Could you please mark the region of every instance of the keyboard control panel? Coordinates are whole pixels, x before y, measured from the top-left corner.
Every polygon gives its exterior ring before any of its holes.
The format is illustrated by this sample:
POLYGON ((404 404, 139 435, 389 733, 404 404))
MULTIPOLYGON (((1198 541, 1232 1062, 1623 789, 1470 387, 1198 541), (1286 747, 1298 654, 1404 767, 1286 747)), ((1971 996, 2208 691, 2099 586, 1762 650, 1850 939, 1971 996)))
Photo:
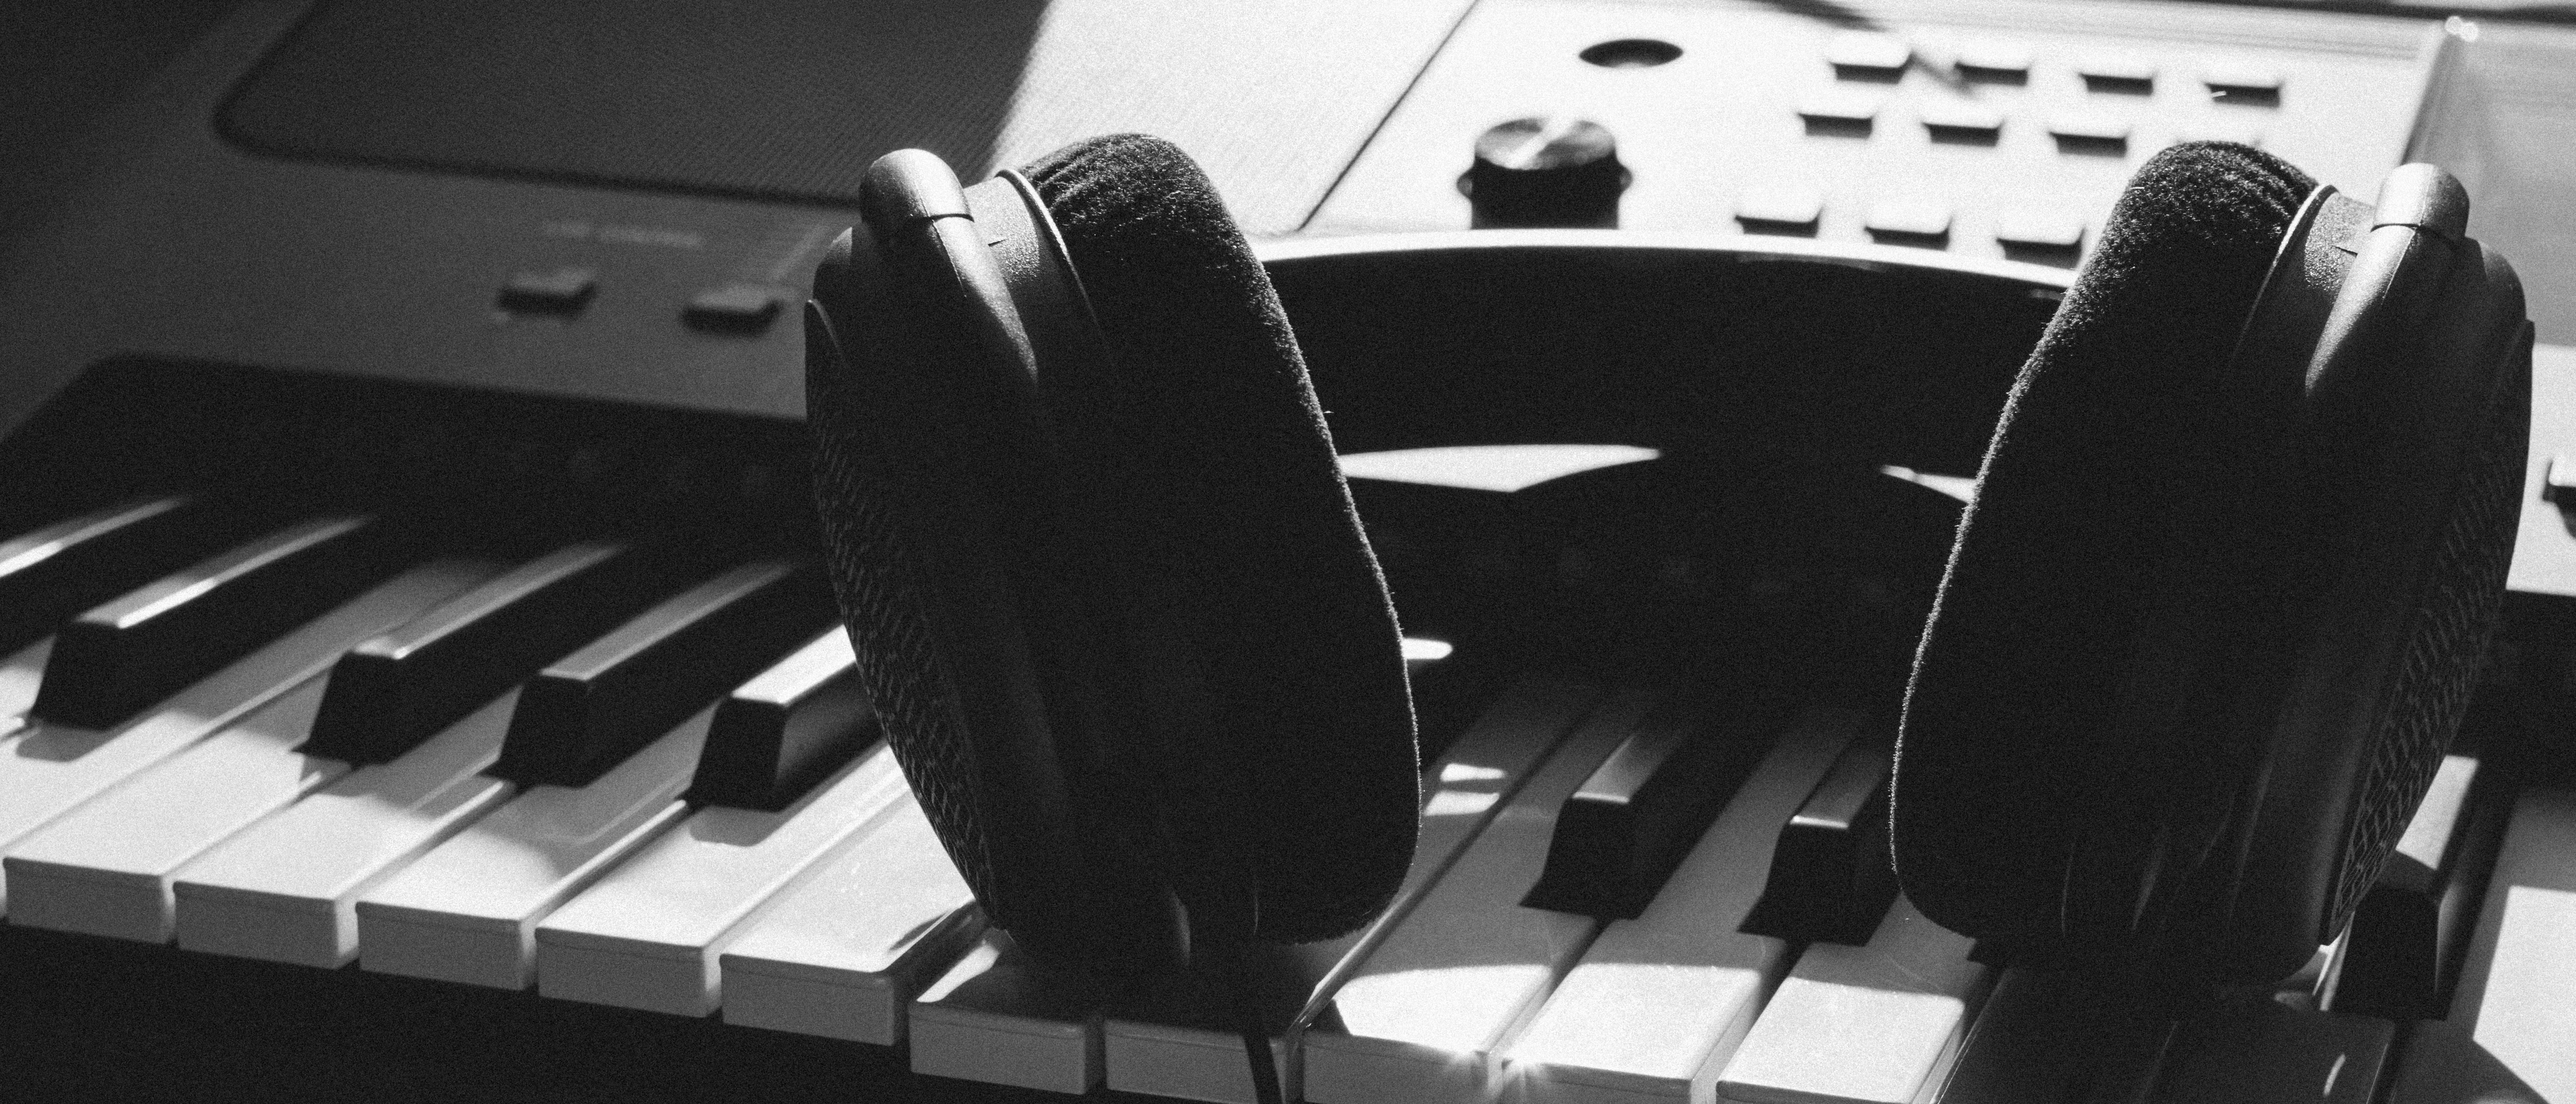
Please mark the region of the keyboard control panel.
POLYGON ((1489 0, 1473 10, 1306 227, 1315 234, 1469 227, 1471 202, 1454 184, 1487 129, 1523 117, 1577 118, 1615 134, 1632 179, 1619 201, 1617 225, 1638 230, 1743 231, 1906 246, 2059 265, 2076 264, 2124 182, 2146 157, 2172 142, 2208 139, 2254 143, 2365 199, 2407 152, 2426 90, 2455 38, 2431 21, 2132 3, 2069 5, 1897 3, 1815 6, 1738 2, 1687 5, 1569 0, 1489 0))

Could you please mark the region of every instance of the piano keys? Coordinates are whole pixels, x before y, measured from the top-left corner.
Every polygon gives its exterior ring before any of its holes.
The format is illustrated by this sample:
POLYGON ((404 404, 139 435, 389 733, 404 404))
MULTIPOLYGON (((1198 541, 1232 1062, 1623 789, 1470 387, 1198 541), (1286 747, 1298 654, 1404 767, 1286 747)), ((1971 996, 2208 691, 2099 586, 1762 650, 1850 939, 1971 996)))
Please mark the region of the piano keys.
POLYGON ((0 649, 15 650, 49 635, 68 617, 182 566, 243 535, 255 516, 237 504, 214 504, 199 496, 145 496, 53 524, 0 544, 0 649))
POLYGON ((175 922, 174 882, 180 868, 236 832, 348 773, 348 763, 301 753, 321 692, 316 684, 289 693, 116 790, 77 809, 21 845, 6 859, 13 885, 11 923, 155 943, 171 941, 175 922))
POLYGON ((1416 1100, 1476 1100, 1499 1086, 1504 1046, 1599 926, 1592 916, 1526 907, 1519 903, 1542 873, 1558 810, 1633 731, 1655 703, 1655 695, 1628 689, 1599 704, 1501 805, 1437 880, 1361 960, 1333 995, 1335 1025, 1310 1027, 1304 1038, 1304 1086, 1307 1099, 1323 1104, 1416 1100))
POLYGON ((314 518, 255 539, 91 609, 59 628, 43 686, 30 715, 70 726, 104 728, 120 724, 146 706, 216 670, 284 630, 324 611, 391 571, 397 548, 391 524, 365 515, 314 518))
POLYGON ((748 922, 851 837, 892 812, 906 788, 889 748, 881 746, 853 760, 793 804, 777 811, 721 806, 701 807, 674 829, 652 840, 537 927, 537 979, 543 995, 687 1015, 706 1016, 719 1008, 719 958, 748 922))
MULTIPOLYGON (((29 834, 277 698, 291 694, 322 676, 345 649, 418 613, 473 581, 472 573, 433 568, 403 575, 343 606, 290 631, 113 728, 93 729, 40 721, 8 738, 0 753, 0 855, 9 852, 29 834)), ((319 685, 309 688, 318 706, 319 685)))
POLYGON ((1864 1104, 1907 1104, 1945 1077, 1990 982, 1989 968, 1970 959, 1973 942, 1933 924, 1900 896, 1864 946, 1819 942, 1807 946, 1717 1078, 1717 1096, 1746 1104, 1781 1104, 1826 1099, 1864 1104))
POLYGON ((2515 802, 2447 1020, 2421 1025, 2402 1051, 2392 1104, 2509 1104, 2576 1099, 2576 984, 2576 858, 2576 790, 2548 788, 2525 791, 2515 802))
MULTIPOLYGON (((1264 1022, 1286 1025, 1274 1040, 1287 1094, 1301 1096, 1305 1035, 1340 1018, 1331 999, 1372 948, 1380 944, 1531 775, 1599 701, 1602 687, 1575 680, 1530 679, 1503 693, 1428 767, 1416 852, 1395 902, 1376 923, 1340 939, 1274 951, 1264 993, 1275 1005, 1263 1012, 1264 1022)), ((1110 1009, 1105 1025, 1108 1084, 1125 1091, 1252 1104, 1254 1089, 1230 1015, 1207 1005, 1205 985, 1187 976, 1127 996, 1110 1009)))
POLYGON ((705 741, 712 711, 707 709, 640 750, 587 787, 532 786, 365 893, 354 905, 363 969, 510 990, 528 989, 535 974, 535 923, 687 813, 678 796, 705 741))
POLYGON ((1105 1077, 1101 1009, 1106 994, 1083 980, 1046 971, 1018 950, 1005 931, 991 930, 917 996, 910 1009, 910 1069, 919 1074, 1066 1094, 1085 1094, 1100 1085, 1105 1077))
POLYGON ((2335 987, 2324 1004, 2329 1008, 2399 1020, 2442 1018, 2470 933, 2475 891, 2497 853, 2498 837, 2511 811, 2479 758, 2455 753, 2444 758, 2419 809, 2357 911, 2343 943, 2335 987))
POLYGON ((895 797, 894 808, 779 899, 720 955, 724 1022, 891 1047, 905 1042, 911 1001, 983 931, 983 917, 917 804, 906 794, 895 797))
MULTIPOLYGON (((343 662, 385 664, 383 640, 440 639, 568 552, 528 558, 425 558, 392 573, 104 730, 39 719, 1 738, 0 812, 11 924, 166 946, 157 953, 359 968, 415 984, 516 991, 548 1008, 594 1002, 724 1032, 758 1029, 945 1077, 1074 1091, 1099 1087, 1189 1099, 1250 1101, 1238 1040, 1184 980, 1122 993, 1081 989, 1015 965, 1006 938, 989 932, 849 691, 847 643, 812 603, 767 633, 715 634, 732 674, 683 696, 693 712, 641 741, 576 734, 589 761, 572 783, 512 782, 492 775, 527 682, 555 657, 514 654, 506 688, 415 741, 390 724, 375 763, 321 756, 310 742, 343 662), (730 726, 758 745, 708 751, 728 692, 756 719, 730 726)), ((2024 1010, 2044 980, 1972 961, 1963 941, 1889 900, 1857 943, 1749 930, 1757 901, 1836 885, 1877 802, 1881 735, 1859 714, 1822 708, 1760 730, 1662 713, 1684 698, 1524 679, 1432 765, 1422 848, 1396 908, 1364 933, 1277 955, 1273 1050, 1299 1097, 1318 1101, 1509 1097, 1516 1100, 1979 1101, 1995 1090, 1996 1035, 2047 1034, 2024 1010), (1527 896, 1547 863, 1555 814, 1644 728, 1756 741, 1714 819, 1629 919, 1532 907, 1527 896), (1806 814, 1837 836, 1824 874, 1773 861, 1806 814), (1444 970, 1497 995, 1443 1007, 1444 970)), ((2403 1101, 2445 1101, 2446 1069, 2503 1067, 2526 1086, 2553 1076, 2545 1039, 2557 1026, 2517 981, 2557 976, 2524 927, 2556 844, 2546 794, 2524 797, 2483 908, 2453 1021, 2397 1026, 2385 1018, 2288 1007, 2172 1026, 2139 1083, 2171 1095, 2278 1082, 2335 1101, 2387 1082, 2403 1101)), ((2391 886, 2434 885, 2478 869, 2478 806, 2461 793, 2429 802, 2391 886)), ((0 714, 23 716, 38 698, 53 644, 43 635, 0 661, 0 714)), ((792 573, 662 576, 628 611, 694 587, 749 591, 792 573)), ((559 647, 568 655, 631 636, 609 617, 559 647)))
POLYGON ((516 697, 504 696, 391 762, 362 768, 230 837, 181 870, 174 885, 177 943, 183 949, 331 968, 353 961, 358 951, 355 903, 359 895, 510 798, 516 786, 484 773, 500 754, 501 739, 516 697))
POLYGON ((1532 1100, 1587 1099, 1612 1094, 1631 1099, 1704 1099, 1734 1048, 1756 1024, 1756 1016, 1791 961, 1788 941, 1740 930, 1760 895, 1778 832, 1861 729, 1862 719, 1846 710, 1809 713, 1790 726, 1640 917, 1614 922, 1582 956, 1510 1052, 1525 1091, 1532 1100))

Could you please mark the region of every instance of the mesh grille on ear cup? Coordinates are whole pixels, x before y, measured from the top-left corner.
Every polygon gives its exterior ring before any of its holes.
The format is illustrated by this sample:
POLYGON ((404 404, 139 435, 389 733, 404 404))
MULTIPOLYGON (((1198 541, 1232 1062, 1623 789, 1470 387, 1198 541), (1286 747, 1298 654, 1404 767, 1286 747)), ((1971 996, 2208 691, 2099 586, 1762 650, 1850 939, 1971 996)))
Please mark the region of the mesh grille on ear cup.
POLYGON ((2422 590, 2409 616, 2393 702, 2379 731, 2371 737, 2359 804, 2344 847, 2326 936, 2333 933, 2358 905, 2431 782, 2475 688, 2503 592, 2514 541, 2528 437, 2529 387, 2518 376, 2502 383, 2476 456, 2463 470, 2422 590))
POLYGON ((1202 173, 1170 143, 1140 135, 1116 135, 1068 147, 1025 170, 1059 228, 1108 350, 1096 379, 1040 372, 1049 412, 1119 537, 1127 570, 1157 610, 1141 634, 1182 648, 1203 676, 1218 747, 1170 767, 1183 790, 1197 786, 1185 772, 1242 771, 1230 784, 1247 799, 1238 807, 1212 803, 1207 792, 1175 794, 1173 834, 1247 833, 1260 892, 1259 934, 1284 941, 1331 937, 1367 921, 1393 895, 1411 858, 1418 790, 1412 720, 1393 610, 1345 486, 1298 348, 1264 271, 1202 173))
POLYGON ((872 705, 915 794, 964 880, 988 909, 1000 904, 1007 914, 991 917, 996 924, 1008 928, 1007 899, 999 894, 991 861, 989 836, 970 789, 977 772, 953 694, 939 683, 943 677, 920 598, 912 551, 900 540, 879 479, 868 479, 860 469, 865 451, 851 421, 854 401, 838 371, 808 349, 808 406, 816 438, 814 483, 827 560, 872 705))

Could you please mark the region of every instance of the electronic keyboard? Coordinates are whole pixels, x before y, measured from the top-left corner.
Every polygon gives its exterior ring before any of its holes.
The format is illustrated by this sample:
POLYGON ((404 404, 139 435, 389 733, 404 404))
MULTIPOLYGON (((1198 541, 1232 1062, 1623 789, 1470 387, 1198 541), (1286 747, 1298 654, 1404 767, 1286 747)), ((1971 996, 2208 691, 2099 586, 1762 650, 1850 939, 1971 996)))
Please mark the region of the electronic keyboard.
MULTIPOLYGON (((1394 909, 1362 932, 1263 959, 1282 1072, 1312 1101, 2576 1100, 2576 750, 2563 735, 2576 618, 2576 465, 2576 267, 2549 159, 2576 41, 2564 27, 2492 17, 2159 4, 1341 3, 1260 13, 1193 4, 981 3, 948 26, 906 6, 785 5, 752 30, 669 4, 737 103, 622 139, 626 162, 581 161, 617 112, 572 102, 542 69, 532 9, 455 0, 402 8, 262 0, 229 13, 104 124, 0 256, 0 958, 0 1084, 31 1098, 1252 1099, 1239 1041, 1191 978, 1104 992, 1037 971, 981 919, 876 736, 817 568, 793 310, 818 252, 851 217, 834 166, 919 144, 964 165, 1008 165, 1088 133, 1149 128, 1192 148, 1251 230, 1299 330, 1408 633, 1426 761, 1423 846, 1394 909), (2282 987, 2179 1018, 1984 949, 1921 918, 1884 875, 1885 665, 1938 562, 2001 399, 2128 169, 2165 142, 2225 132, 2361 188, 2409 158, 2453 164, 2480 194, 2480 232, 2523 264, 2539 329, 2531 463, 2505 621, 2467 726, 2350 931, 2282 987), (1594 120, 1633 175, 1610 230, 1471 230, 1477 136, 1531 114, 1594 120), (1801 692, 1683 680, 1688 657, 1763 658, 1719 600, 1818 563, 1861 602, 1849 637, 1799 641, 1801 692), (1646 403, 1569 425, 1570 388, 1654 381, 1703 366, 1727 415, 1680 436, 1646 403), (766 79, 844 55, 890 59, 832 77, 853 111, 755 114, 766 79), (1799 357, 1728 358, 1729 312, 1776 316, 1816 338, 1799 357), (1760 541, 1654 522, 1746 485, 1760 541), (741 142, 749 118, 786 144, 851 119, 850 149, 763 161, 741 142), (483 69, 387 62, 406 35, 448 43, 483 69)), ((590 50, 650 62, 654 21, 572 6, 590 50)))

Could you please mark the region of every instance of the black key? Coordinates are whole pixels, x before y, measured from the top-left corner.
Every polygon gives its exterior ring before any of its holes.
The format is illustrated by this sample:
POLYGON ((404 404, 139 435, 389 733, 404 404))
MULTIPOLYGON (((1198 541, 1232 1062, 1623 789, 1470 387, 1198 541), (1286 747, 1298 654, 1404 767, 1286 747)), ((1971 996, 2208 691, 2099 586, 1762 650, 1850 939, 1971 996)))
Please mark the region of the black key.
POLYGON ((2368 1104, 2378 1086, 2394 1040, 2394 1024, 2382 1019, 2292 1008, 2259 998, 2195 1015, 2180 1024, 2155 1076, 2156 1099, 2221 1104, 2315 1101, 2325 1104, 2368 1104))
POLYGON ((1747 695, 1714 709, 1705 703, 1666 705, 1641 724, 1561 806, 1541 877, 1523 901, 1524 906, 1605 917, 1632 918, 1640 914, 1781 730, 1790 713, 1784 704, 1747 695))
POLYGON ((2511 802, 2474 757, 2447 756, 2396 847, 2355 912, 2325 1007, 2331 1010, 2405 1020, 2445 1017, 2485 879, 2499 848, 2511 802))
POLYGON ((77 727, 108 728, 334 606, 396 570, 396 545, 385 524, 366 517, 332 517, 305 522, 241 545, 91 609, 59 630, 32 713, 44 721, 77 727))
POLYGON ((685 801, 781 812, 815 784, 877 742, 877 731, 846 633, 836 626, 736 690, 718 705, 685 801))
POLYGON ((1945 1083, 1931 1099, 1989 1104, 2058 1104, 2091 1099, 2079 1095, 2102 1061, 2125 1050, 2123 1036, 2162 1035, 2164 1022, 2124 1016, 2114 1000, 2095 990, 2099 983, 2083 974, 2004 968, 1964 1039, 1945 1083))
POLYGON ((614 543, 584 543, 567 547, 519 567, 450 600, 397 629, 356 646, 334 665, 305 753, 360 764, 382 763, 396 758, 556 659, 605 633, 669 590, 670 557, 614 543))
POLYGON ((1794 940, 1866 945, 1897 893, 1887 837, 1889 752, 1885 745, 1866 740, 1847 748, 1780 832, 1762 898, 1748 914, 1741 930, 1794 940))
POLYGON ((211 509, 197 500, 176 496, 135 500, 43 528, 0 544, 0 654, 14 651, 50 633, 81 612, 179 568, 241 538, 249 525, 243 511, 211 509))
POLYGON ((598 640, 549 665, 522 688, 494 775, 525 785, 586 785, 627 755, 808 640, 835 616, 832 600, 816 571, 768 560, 738 567, 647 610, 598 640))

